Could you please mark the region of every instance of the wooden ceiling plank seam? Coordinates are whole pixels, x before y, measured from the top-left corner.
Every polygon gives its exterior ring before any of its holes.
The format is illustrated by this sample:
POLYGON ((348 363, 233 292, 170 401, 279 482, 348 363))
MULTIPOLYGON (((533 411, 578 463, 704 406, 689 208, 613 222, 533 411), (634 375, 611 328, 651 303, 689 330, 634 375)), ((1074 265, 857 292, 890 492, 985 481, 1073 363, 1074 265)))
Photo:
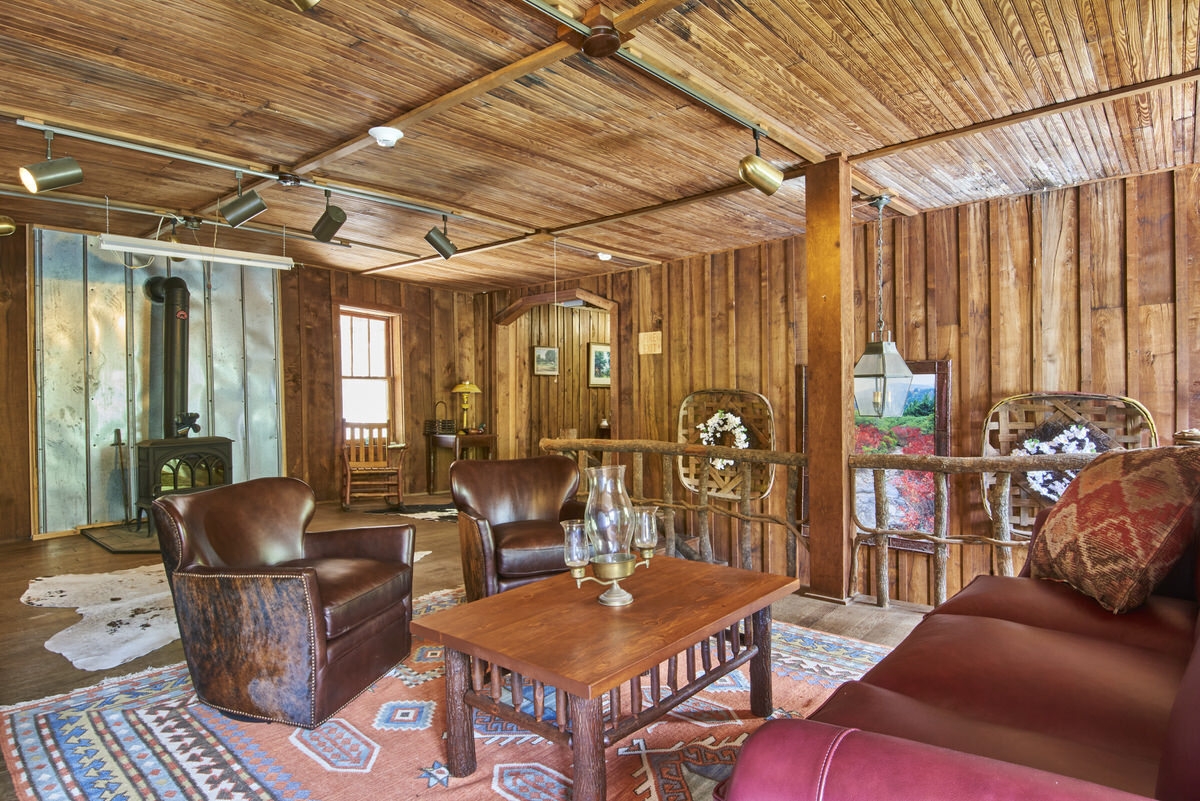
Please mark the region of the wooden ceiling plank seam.
POLYGON ((894 46, 905 53, 906 57, 897 69, 907 69, 904 65, 914 63, 919 59, 927 65, 926 70, 914 71, 914 79, 931 104, 935 105, 951 127, 957 127, 968 124, 978 118, 965 105, 967 98, 960 92, 954 90, 954 85, 939 78, 962 69, 961 60, 952 55, 930 21, 931 17, 924 13, 913 15, 902 13, 911 9, 912 5, 905 0, 889 3, 889 20, 898 33, 894 46))
POLYGON ((950 0, 953 14, 970 46, 980 55, 985 69, 992 77, 997 96, 993 107, 992 116, 1004 116, 1036 104, 1036 95, 1031 95, 1013 70, 1020 62, 1020 58, 1009 52, 1011 44, 1006 48, 1004 39, 985 9, 967 0, 950 0), (1000 48, 992 47, 993 43, 998 44, 1000 48))

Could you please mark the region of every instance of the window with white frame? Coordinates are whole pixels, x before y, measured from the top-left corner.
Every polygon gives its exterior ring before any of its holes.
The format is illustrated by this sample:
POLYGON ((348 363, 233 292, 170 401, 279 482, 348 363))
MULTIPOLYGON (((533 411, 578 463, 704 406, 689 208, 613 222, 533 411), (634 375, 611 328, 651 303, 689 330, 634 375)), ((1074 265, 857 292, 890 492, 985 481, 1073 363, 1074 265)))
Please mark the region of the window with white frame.
MULTIPOLYGON (((395 431, 392 418, 398 419, 396 377, 401 373, 394 357, 398 350, 394 344, 399 325, 399 317, 381 313, 343 307, 339 313, 341 354, 341 403, 342 419, 348 422, 389 424, 389 431, 395 431)), ((392 439, 403 440, 394 434, 392 439)))

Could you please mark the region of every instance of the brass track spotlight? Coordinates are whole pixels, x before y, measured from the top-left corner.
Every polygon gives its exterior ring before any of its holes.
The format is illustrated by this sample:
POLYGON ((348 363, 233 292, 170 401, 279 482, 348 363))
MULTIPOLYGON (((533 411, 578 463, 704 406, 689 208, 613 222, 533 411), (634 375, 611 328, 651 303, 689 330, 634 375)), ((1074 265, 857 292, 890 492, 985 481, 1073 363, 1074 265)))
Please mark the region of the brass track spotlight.
POLYGON ((313 9, 321 0, 290 0, 299 11, 304 12, 313 9))
POLYGON ((439 230, 435 227, 431 228, 424 238, 438 253, 444 259, 448 259, 456 253, 457 247, 448 237, 446 232, 447 222, 447 215, 442 214, 443 230, 439 230))
POLYGON ((760 133, 756 128, 754 132, 755 146, 755 154, 751 156, 746 156, 739 162, 739 179, 769 196, 774 194, 780 187, 783 181, 783 172, 766 160, 761 157, 760 144, 760 133))
POLYGON ((238 195, 219 209, 221 216, 233 227, 238 227, 259 214, 267 210, 267 206, 255 190, 242 194, 242 176, 239 171, 237 175, 238 185, 238 195))
POLYGON ((339 207, 330 205, 331 190, 326 189, 324 193, 326 202, 326 209, 310 231, 318 241, 329 243, 334 236, 347 219, 345 211, 339 207))
POLYGON ((15 221, 11 217, 4 215, 0 215, 0 237, 9 236, 15 233, 16 229, 15 221))
POLYGON ((57 189, 80 183, 83 179, 82 169, 73 157, 61 157, 57 159, 52 157, 52 147, 53 131, 45 130, 45 137, 47 144, 46 161, 24 166, 19 169, 20 179, 26 190, 32 193, 57 189))

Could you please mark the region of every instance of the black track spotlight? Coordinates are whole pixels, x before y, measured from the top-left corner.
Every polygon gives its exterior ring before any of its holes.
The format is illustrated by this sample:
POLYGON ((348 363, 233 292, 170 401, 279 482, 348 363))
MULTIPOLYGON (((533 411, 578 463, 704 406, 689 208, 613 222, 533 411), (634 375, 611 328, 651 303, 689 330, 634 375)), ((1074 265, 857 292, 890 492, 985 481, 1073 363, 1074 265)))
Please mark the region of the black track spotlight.
POLYGON ((219 208, 221 216, 233 227, 238 227, 259 214, 267 210, 267 206, 255 190, 251 190, 243 195, 242 190, 242 175, 239 171, 237 175, 238 185, 238 196, 219 208))
POLYGON ((24 166, 19 169, 20 180, 28 192, 34 193, 61 188, 81 183, 83 179, 82 169, 73 157, 61 157, 56 159, 52 157, 52 147, 53 131, 45 130, 45 138, 47 143, 46 160, 33 164, 24 166))
POLYGON ((312 235, 318 240, 326 243, 330 242, 347 218, 345 211, 339 207, 330 205, 331 190, 326 189, 324 193, 326 204, 325 210, 311 230, 312 235))
POLYGON ((424 238, 441 256, 444 259, 448 259, 456 253, 457 247, 448 237, 446 232, 447 224, 447 215, 442 215, 443 225, 443 230, 440 230, 435 227, 431 228, 424 238))

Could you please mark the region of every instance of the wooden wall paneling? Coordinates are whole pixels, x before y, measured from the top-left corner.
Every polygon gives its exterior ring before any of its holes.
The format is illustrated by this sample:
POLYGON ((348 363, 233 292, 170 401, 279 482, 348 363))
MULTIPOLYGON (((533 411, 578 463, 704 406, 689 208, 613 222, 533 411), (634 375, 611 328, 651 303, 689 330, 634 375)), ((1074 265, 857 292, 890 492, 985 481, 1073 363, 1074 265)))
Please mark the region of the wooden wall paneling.
POLYGON ((689 339, 694 355, 690 360, 691 368, 687 377, 688 381, 676 401, 677 407, 688 393, 697 389, 716 387, 711 354, 716 345, 717 333, 712 326, 717 312, 713 305, 709 289, 714 268, 712 256, 703 256, 696 259, 698 269, 692 272, 691 307, 692 331, 689 339))
POLYGON ((1114 181, 1080 187, 1080 221, 1079 244, 1081 270, 1080 277, 1080 385, 1082 391, 1109 394, 1125 394, 1126 357, 1124 233, 1124 181, 1114 181))
POLYGON ((404 403, 406 429, 404 433, 408 444, 405 467, 405 491, 411 493, 428 491, 426 469, 428 454, 428 444, 424 434, 424 423, 437 417, 435 407, 437 398, 429 378, 432 373, 432 323, 431 319, 432 293, 431 289, 403 283, 403 291, 400 296, 404 374, 401 382, 405 396, 404 403))
POLYGON ((21 225, 14 234, 0 239, 0 382, 4 389, 4 402, 0 404, 0 445, 6 457, 4 470, 0 471, 0 543, 31 539, 34 532, 33 500, 36 496, 33 485, 35 409, 33 399, 32 356, 30 348, 29 258, 32 251, 30 229, 21 225))
MULTIPOLYGON (((958 420, 975 443, 979 443, 984 420, 991 404, 1004 394, 992 389, 992 303, 989 275, 992 238, 989 225, 991 204, 981 203, 960 210, 958 236, 959 278, 963 345, 960 351, 960 364, 965 404, 958 420)), ((974 572, 987 572, 991 562, 983 556, 983 547, 968 546, 951 553, 952 569, 949 574, 948 587, 953 588, 961 584, 963 577, 974 572)), ((964 530, 970 530, 988 524, 979 501, 978 483, 974 481, 968 492, 968 501, 961 519, 964 530)), ((971 452, 979 454, 979 445, 975 444, 971 452)))
MULTIPOLYGON (((631 300, 633 308, 622 310, 635 319, 632 355, 624 365, 624 376, 633 388, 634 407, 637 412, 635 431, 638 438, 672 441, 674 432, 668 432, 665 427, 669 418, 663 398, 663 376, 664 358, 662 354, 641 353, 640 338, 645 333, 658 332, 661 336, 663 327, 662 286, 665 269, 660 265, 636 271, 632 276, 634 288, 631 300)), ((644 487, 647 494, 657 494, 662 484, 663 472, 660 458, 647 457, 644 462, 644 487)))
POLYGON ((612 382, 611 387, 595 389, 595 398, 599 405, 608 407, 610 414, 611 435, 615 438, 628 438, 627 432, 638 430, 637 413, 634 404, 632 381, 620 379, 625 365, 633 363, 636 359, 635 285, 631 271, 624 271, 609 276, 611 294, 607 296, 618 303, 615 320, 611 315, 598 315, 594 317, 593 341, 610 343, 612 382))
POLYGON ((893 218, 892 225, 896 281, 895 324, 898 350, 909 360, 931 359, 930 349, 933 333, 936 329, 936 309, 932 304, 933 298, 928 286, 923 221, 919 218, 893 218))
MULTIPOLYGON (((492 390, 492 376, 494 372, 493 355, 488 343, 491 335, 491 322, 492 312, 489 298, 482 294, 469 295, 457 292, 454 296, 458 304, 459 313, 469 326, 472 362, 471 370, 477 385, 482 381, 487 383, 481 386, 488 394, 473 398, 474 418, 476 425, 485 424, 488 431, 494 431, 495 427, 494 418, 497 398, 492 390)), ((526 350, 526 358, 531 358, 531 351, 526 350)))
POLYGON ((336 497, 340 468, 336 459, 338 425, 335 395, 337 390, 336 361, 333 344, 336 340, 334 306, 332 298, 332 272, 302 267, 299 271, 301 324, 303 331, 303 350, 298 356, 304 363, 303 420, 307 454, 304 479, 312 486, 318 498, 336 497))
POLYGON ((284 449, 284 467, 286 475, 302 478, 307 476, 307 455, 306 450, 304 389, 305 363, 301 356, 305 351, 306 328, 301 323, 300 291, 299 270, 281 274, 278 304, 281 323, 280 338, 280 350, 282 366, 281 406, 285 410, 284 449))
POLYGON ((1079 261, 1076 247, 1078 240, 1078 224, 1077 191, 1042 192, 1032 198, 1031 218, 1033 268, 1032 341, 1034 359, 1031 391, 1077 391, 1080 385, 1079 261))
POLYGON ((989 274, 991 281, 991 389, 995 399, 1029 391, 1031 384, 1030 277, 1030 264, 1028 239, 1029 217, 1029 197, 994 201, 989 204, 989 274))
POLYGON ((1161 173, 1131 178, 1126 181, 1127 268, 1126 277, 1126 292, 1129 357, 1126 394, 1142 402, 1152 413, 1161 434, 1174 432, 1174 294, 1175 284, 1173 268, 1173 196, 1171 174, 1161 173))
MULTIPOLYGON (((1200 216, 1192 213, 1176 213, 1175 218, 1176 339, 1175 428, 1179 430, 1200 426, 1200 216)), ((1200 209, 1200 168, 1190 168, 1176 172, 1174 192, 1177 209, 1200 209)))

